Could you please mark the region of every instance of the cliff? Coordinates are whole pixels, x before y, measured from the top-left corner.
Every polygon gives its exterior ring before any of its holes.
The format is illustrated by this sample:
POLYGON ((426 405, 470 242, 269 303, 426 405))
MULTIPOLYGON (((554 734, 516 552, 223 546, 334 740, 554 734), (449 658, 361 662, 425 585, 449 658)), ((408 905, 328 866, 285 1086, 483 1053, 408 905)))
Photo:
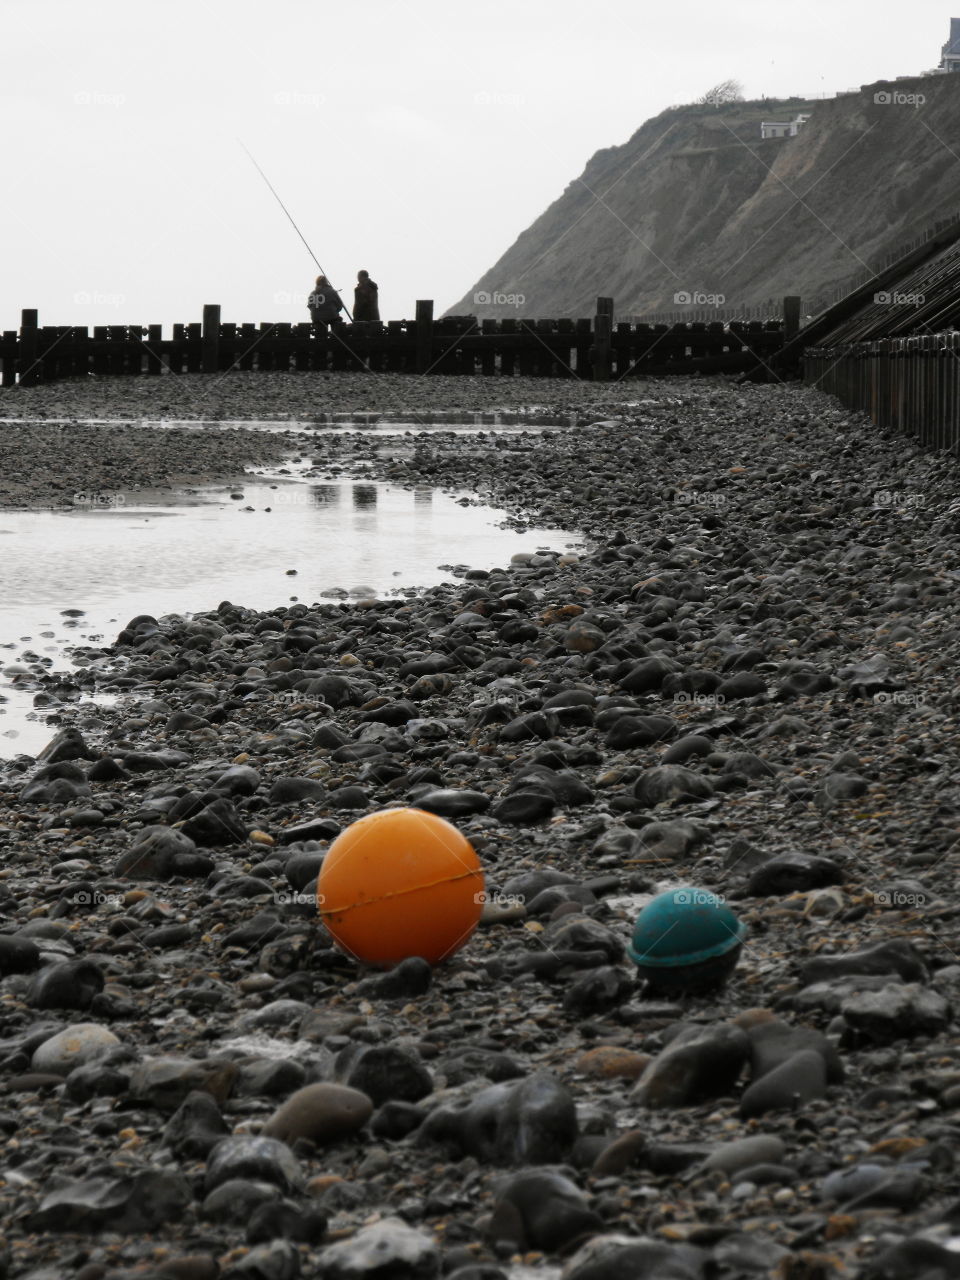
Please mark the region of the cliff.
POLYGON ((448 312, 482 316, 586 316, 593 313, 597 295, 613 296, 618 316, 677 310, 676 294, 722 295, 724 308, 749 307, 788 293, 800 293, 807 314, 833 301, 838 291, 960 205, 960 74, 881 82, 835 99, 763 101, 669 108, 644 124, 625 144, 596 152, 584 170, 448 312), (797 137, 760 140, 761 119, 790 119, 807 110, 812 116, 797 137), (523 304, 475 302, 477 294, 523 295, 523 304))

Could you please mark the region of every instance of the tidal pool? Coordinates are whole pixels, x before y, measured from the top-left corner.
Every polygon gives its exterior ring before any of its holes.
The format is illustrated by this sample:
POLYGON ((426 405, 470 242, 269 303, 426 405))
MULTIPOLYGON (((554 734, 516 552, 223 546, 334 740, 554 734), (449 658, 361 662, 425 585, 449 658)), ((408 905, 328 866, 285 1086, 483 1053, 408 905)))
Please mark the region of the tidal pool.
POLYGON ((467 569, 505 566, 515 554, 546 549, 561 552, 579 543, 576 533, 530 527, 524 534, 499 526, 508 513, 424 486, 412 489, 374 480, 338 478, 311 480, 246 475, 235 484, 191 491, 176 501, 121 501, 121 495, 91 494, 88 503, 68 511, 0 511, 0 757, 38 753, 55 731, 45 719, 51 712, 34 706, 37 686, 28 669, 39 659, 50 670, 70 672, 68 646, 108 644, 132 616, 207 611, 224 601, 263 610, 299 600, 305 603, 367 597, 431 586, 467 569))

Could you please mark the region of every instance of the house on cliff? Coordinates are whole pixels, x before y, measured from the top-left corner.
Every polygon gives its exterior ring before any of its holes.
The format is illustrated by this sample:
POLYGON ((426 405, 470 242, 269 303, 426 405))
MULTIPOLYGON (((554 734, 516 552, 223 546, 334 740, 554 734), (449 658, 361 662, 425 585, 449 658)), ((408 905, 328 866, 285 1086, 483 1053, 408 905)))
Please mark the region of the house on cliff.
POLYGON ((948 40, 942 47, 942 57, 938 70, 945 72, 955 72, 960 71, 960 18, 952 17, 951 21, 950 36, 948 40))
POLYGON ((793 137, 797 135, 810 117, 810 113, 800 113, 791 121, 761 121, 761 139, 774 138, 793 137))

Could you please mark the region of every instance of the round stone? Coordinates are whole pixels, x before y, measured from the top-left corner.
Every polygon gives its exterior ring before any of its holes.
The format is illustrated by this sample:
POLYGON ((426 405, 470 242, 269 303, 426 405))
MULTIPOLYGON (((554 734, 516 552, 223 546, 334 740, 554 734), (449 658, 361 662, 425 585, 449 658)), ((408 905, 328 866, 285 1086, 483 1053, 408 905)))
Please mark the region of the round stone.
POLYGON ((61 1031, 39 1045, 33 1054, 31 1065, 34 1071, 66 1076, 75 1068, 100 1058, 121 1042, 115 1034, 106 1028, 94 1023, 79 1023, 61 1031))
POLYGON ((318 1144, 337 1140, 361 1128, 372 1115, 373 1104, 367 1095, 354 1088, 330 1083, 315 1083, 297 1090, 274 1113, 263 1128, 263 1136, 291 1144, 301 1137, 318 1144))

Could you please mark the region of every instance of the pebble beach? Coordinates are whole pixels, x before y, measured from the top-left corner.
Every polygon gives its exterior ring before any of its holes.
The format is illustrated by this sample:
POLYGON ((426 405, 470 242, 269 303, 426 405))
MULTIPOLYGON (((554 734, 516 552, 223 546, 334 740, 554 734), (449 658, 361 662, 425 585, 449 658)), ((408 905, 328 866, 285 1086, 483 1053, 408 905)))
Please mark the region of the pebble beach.
MULTIPOLYGON (((0 762, 0 1276, 84 1280, 353 1280, 521 1280, 960 1276, 960 1037, 958 701, 960 529, 956 460, 889 434, 804 385, 759 386, 705 378, 595 384, 537 379, 234 373, 69 382, 2 393, 0 511, 69 505, 79 491, 175 492, 304 454, 311 469, 472 494, 507 511, 519 537, 529 524, 579 531, 579 551, 520 553, 498 568, 465 567, 441 586, 352 602, 281 601, 269 612, 214 599, 205 613, 132 617, 107 644, 77 648, 75 681, 119 699, 113 707, 63 705, 42 754, 0 762), (486 876, 482 919, 467 945, 435 969, 415 958, 383 973, 342 952, 317 920, 316 881, 331 841, 359 817, 408 805, 450 820, 475 848, 486 876), (674 995, 646 988, 627 952, 638 913, 653 895, 687 886, 730 908, 747 929, 737 968, 717 992, 674 995), (487 411, 530 417, 530 432, 416 432, 393 454, 369 435, 326 432, 328 415, 431 416, 487 411)), ((38 693, 56 697, 57 673, 15 654, 38 693)))

